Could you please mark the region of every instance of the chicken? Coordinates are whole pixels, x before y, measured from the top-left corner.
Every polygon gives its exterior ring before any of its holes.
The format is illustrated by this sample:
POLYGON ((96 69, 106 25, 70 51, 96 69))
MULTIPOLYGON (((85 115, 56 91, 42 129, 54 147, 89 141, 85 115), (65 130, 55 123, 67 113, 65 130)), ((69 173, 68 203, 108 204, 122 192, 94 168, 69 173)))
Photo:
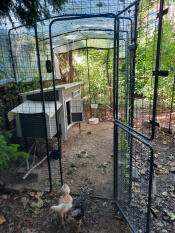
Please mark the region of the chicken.
POLYGON ((68 185, 66 184, 64 184, 61 189, 61 195, 59 199, 59 204, 51 207, 51 209, 52 211, 57 213, 61 218, 61 224, 63 225, 65 224, 64 220, 68 212, 71 210, 72 206, 72 202, 73 200, 70 194, 70 189, 68 185))
POLYGON ((78 221, 78 227, 77 231, 79 232, 80 230, 80 226, 86 210, 88 205, 89 195, 87 188, 85 191, 81 193, 81 194, 78 198, 73 206, 71 215, 73 215, 71 216, 75 218, 74 219, 78 221))

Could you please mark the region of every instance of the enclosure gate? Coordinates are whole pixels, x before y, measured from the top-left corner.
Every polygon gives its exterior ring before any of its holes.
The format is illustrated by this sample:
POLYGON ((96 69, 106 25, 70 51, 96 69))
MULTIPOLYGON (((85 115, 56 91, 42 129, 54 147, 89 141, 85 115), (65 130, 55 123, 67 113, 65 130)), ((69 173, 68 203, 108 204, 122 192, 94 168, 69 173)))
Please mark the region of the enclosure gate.
POLYGON ((139 1, 135 2, 135 4, 123 13, 118 15, 114 24, 114 36, 116 35, 114 42, 114 77, 113 81, 114 87, 114 199, 117 206, 119 208, 130 227, 133 232, 149 232, 151 227, 151 213, 156 216, 151 207, 152 186, 153 180, 153 169, 155 165, 154 162, 154 155, 152 145, 144 139, 150 140, 154 139, 155 134, 156 118, 157 97, 158 87, 158 78, 163 72, 159 70, 161 42, 162 26, 164 0, 160 0, 159 11, 157 15, 158 22, 156 55, 155 60, 155 71, 153 71, 154 81, 154 93, 152 113, 152 119, 150 120, 151 130, 150 135, 144 134, 134 129, 134 94, 136 53, 137 45, 137 37, 139 6, 139 1), (120 34, 120 30, 121 26, 126 27, 124 21, 130 21, 130 27, 127 34, 125 49, 125 58, 126 76, 124 88, 125 90, 123 97, 120 93, 123 87, 120 83, 120 55, 121 51, 120 46, 121 41, 120 34), (121 98, 125 99, 125 111, 123 115, 121 113, 121 98), (134 14, 129 14, 129 18, 127 13, 125 13, 130 10, 134 14))

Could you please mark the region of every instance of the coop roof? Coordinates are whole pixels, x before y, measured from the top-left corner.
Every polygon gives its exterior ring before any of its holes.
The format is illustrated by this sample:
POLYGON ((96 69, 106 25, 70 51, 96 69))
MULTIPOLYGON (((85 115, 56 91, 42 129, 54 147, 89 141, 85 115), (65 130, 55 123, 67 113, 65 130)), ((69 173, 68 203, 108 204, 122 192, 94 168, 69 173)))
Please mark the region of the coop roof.
MULTIPOLYGON (((83 83, 81 80, 80 82, 76 82, 64 84, 55 86, 56 90, 62 89, 66 89, 74 87, 78 85, 84 84, 83 83)), ((26 96, 27 95, 41 93, 41 89, 38 89, 36 90, 23 93, 19 94, 22 96, 26 96)), ((48 87, 43 89, 44 92, 48 92, 53 91, 53 87, 48 87)))
MULTIPOLYGON (((43 113, 43 109, 42 102, 40 101, 32 101, 28 100, 24 102, 10 111, 8 114, 9 121, 13 120, 14 118, 14 114, 22 114, 20 113, 26 114, 30 114, 43 113)), ((55 113, 55 102, 53 101, 45 101, 45 111, 46 113, 49 117, 53 117, 55 113)), ((61 102, 57 101, 57 110, 59 110, 61 108, 62 104, 61 102)))

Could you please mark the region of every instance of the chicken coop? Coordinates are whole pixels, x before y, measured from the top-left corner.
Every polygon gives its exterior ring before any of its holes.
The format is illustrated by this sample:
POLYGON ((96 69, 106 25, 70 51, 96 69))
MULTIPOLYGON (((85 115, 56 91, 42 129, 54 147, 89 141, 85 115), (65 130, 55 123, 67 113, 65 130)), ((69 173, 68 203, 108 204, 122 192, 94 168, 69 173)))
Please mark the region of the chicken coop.
MULTIPOLYGON (((76 82, 67 84, 59 85, 55 87, 56 91, 56 103, 54 101, 54 97, 52 88, 43 89, 45 101, 45 114, 47 129, 47 135, 50 140, 57 132, 56 125, 55 106, 56 104, 57 113, 58 123, 61 127, 62 137, 63 140, 66 140, 67 136, 67 130, 74 124, 78 122, 79 123, 83 121, 83 103, 81 99, 81 86, 82 82, 76 82)), ((42 116, 42 109, 41 94, 40 90, 35 90, 20 94, 23 102, 8 113, 10 122, 15 119, 16 123, 17 135, 19 137, 45 138, 42 116)))
MULTIPOLYGON (((98 106, 104 105, 112 111, 112 131, 110 141, 106 143, 106 133, 109 127, 105 128, 98 139, 95 135, 93 140, 86 139, 81 135, 78 139, 73 130, 73 141, 65 145, 72 145, 72 151, 76 154, 67 156, 67 160, 77 157, 81 160, 83 156, 87 159, 93 158, 84 151, 89 143, 95 143, 93 151, 100 151, 99 140, 108 150, 107 157, 112 153, 112 161, 106 161, 95 167, 93 163, 90 171, 86 172, 87 163, 82 162, 80 166, 86 175, 85 182, 92 177, 99 192, 94 192, 91 197, 106 200, 112 200, 124 217, 132 232, 149 232, 153 219, 150 215, 156 216, 151 206, 155 164, 154 159, 154 151, 151 141, 155 138, 156 130, 164 127, 168 132, 173 131, 175 82, 173 70, 167 63, 167 52, 163 53, 163 44, 167 39, 163 29, 167 28, 164 20, 167 16, 167 10, 164 0, 156 1, 134 0, 68 1, 58 15, 54 15, 48 19, 44 19, 28 28, 23 25, 18 25, 7 30, 2 30, 0 44, 3 56, 2 69, 7 72, 3 82, 10 87, 4 89, 12 95, 3 96, 2 101, 5 106, 4 114, 8 124, 15 121, 13 126, 17 132, 17 136, 22 138, 44 138, 46 150, 50 192, 54 186, 53 176, 57 176, 61 185, 66 181, 67 176, 72 174, 72 170, 67 171, 63 180, 62 141, 67 139, 68 130, 76 123, 82 122, 85 112, 84 105, 86 100, 88 115, 90 119, 99 110, 98 106), (56 172, 52 175, 51 154, 57 153, 58 165, 56 172), (85 140, 80 153, 76 151, 75 141, 80 139, 85 140), (111 190, 111 197, 104 197, 100 187, 111 190), (50 149, 48 140, 53 138, 57 140, 54 150, 50 149), (102 179, 98 179, 98 176, 91 174, 94 169, 102 170, 102 179), (111 183, 106 180, 107 174, 105 169, 110 164, 111 183), (160 117, 166 108, 166 120, 160 117), (166 103, 162 101, 162 96, 167 96, 166 103), (168 86, 163 92, 161 87, 168 86)), ((90 130, 84 130, 88 136, 92 134, 90 130)), ((73 163, 68 167, 75 168, 73 163)), ((76 176, 83 180, 80 174, 76 176)))

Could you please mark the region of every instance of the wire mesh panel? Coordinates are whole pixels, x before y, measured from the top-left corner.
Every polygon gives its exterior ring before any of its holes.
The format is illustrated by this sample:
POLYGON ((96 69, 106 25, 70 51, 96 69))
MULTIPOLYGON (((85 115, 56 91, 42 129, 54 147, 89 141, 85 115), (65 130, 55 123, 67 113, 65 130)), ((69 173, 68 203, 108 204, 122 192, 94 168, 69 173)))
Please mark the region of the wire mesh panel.
POLYGON ((135 92, 135 96, 134 127, 138 129, 143 133, 151 137, 152 131, 152 126, 151 122, 153 115, 153 107, 154 89, 155 77, 153 73, 155 69, 156 64, 156 60, 158 31, 158 22, 159 18, 157 16, 159 9, 158 1, 154 3, 150 1, 141 1, 139 6, 138 27, 138 34, 137 43, 138 45, 136 53, 136 69, 135 92))
POLYGON ((171 10, 171 7, 167 8, 169 3, 164 4, 163 0, 159 1, 140 1, 139 8, 137 4, 136 4, 118 18, 117 33, 117 47, 119 47, 116 56, 117 63, 118 95, 118 118, 123 122, 133 127, 143 134, 143 136, 150 139, 154 138, 156 127, 160 127, 162 131, 171 133, 173 132, 174 106, 174 67, 169 59, 170 59, 169 54, 172 53, 171 57, 173 57, 174 52, 173 40, 171 39, 174 34, 174 21, 172 20, 173 14, 167 17, 167 12, 171 10))
POLYGON ((114 139, 119 141, 118 142, 114 141, 117 145, 116 160, 116 196, 116 202, 118 206, 123 213, 132 230, 135 232, 149 232, 150 218, 151 191, 153 172, 153 151, 152 146, 145 141, 138 137, 126 128, 122 126, 116 121, 115 125, 118 136, 114 139))

